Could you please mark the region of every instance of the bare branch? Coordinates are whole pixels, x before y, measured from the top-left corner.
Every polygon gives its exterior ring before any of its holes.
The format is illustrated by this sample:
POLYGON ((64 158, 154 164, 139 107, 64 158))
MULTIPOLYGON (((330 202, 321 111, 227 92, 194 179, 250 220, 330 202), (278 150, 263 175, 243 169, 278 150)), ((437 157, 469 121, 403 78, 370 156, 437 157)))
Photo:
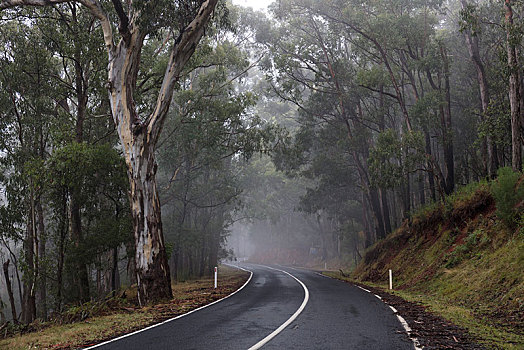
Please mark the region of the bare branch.
POLYGON ((70 2, 75 1, 73 0, 1 0, 0 3, 0 10, 19 6, 47 6, 55 4, 70 2))
POLYGON ((102 28, 104 36, 104 41, 109 54, 111 55, 114 47, 112 29, 109 19, 108 15, 106 14, 98 0, 76 0, 80 3, 89 9, 92 15, 100 21, 102 28))
POLYGON ((130 35, 129 26, 129 19, 125 13, 122 4, 120 0, 112 0, 115 9, 120 21, 119 27, 119 31, 122 36, 123 40, 127 43, 129 42, 131 34, 130 35))
POLYGON ((179 78, 181 71, 194 52, 200 40, 204 33, 205 28, 218 1, 219 0, 206 0, 201 6, 198 13, 189 25, 183 29, 176 41, 170 56, 167 68, 153 113, 148 117, 145 123, 147 127, 147 131, 150 136, 150 142, 156 143, 169 108, 173 93, 174 87, 179 78))

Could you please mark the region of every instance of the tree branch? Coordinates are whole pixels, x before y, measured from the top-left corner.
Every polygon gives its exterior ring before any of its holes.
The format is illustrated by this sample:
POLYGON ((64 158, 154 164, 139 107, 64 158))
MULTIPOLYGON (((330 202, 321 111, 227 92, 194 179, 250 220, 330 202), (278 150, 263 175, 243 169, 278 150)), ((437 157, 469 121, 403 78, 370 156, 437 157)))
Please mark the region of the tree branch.
POLYGON ((73 0, 1 0, 0 3, 0 10, 19 6, 47 6, 55 4, 70 2, 75 1, 73 0))
POLYGON ((173 93, 174 87, 179 78, 181 71, 194 52, 200 40, 204 33, 205 28, 218 1, 219 0, 206 0, 201 6, 196 16, 188 26, 184 28, 176 40, 167 67, 154 111, 147 119, 145 123, 149 137, 149 142, 156 143, 169 108, 173 93))
POLYGON ((98 1, 99 0, 0 0, 0 10, 21 6, 39 6, 37 7, 49 6, 62 3, 76 2, 81 4, 88 8, 94 17, 100 20, 104 35, 104 39, 108 52, 112 52, 113 46, 113 38, 111 25, 107 15, 98 1))
POLYGON ((120 21, 119 27, 119 31, 122 36, 123 40, 127 43, 129 43, 130 37, 131 35, 129 29, 129 19, 127 15, 125 13, 122 4, 120 0, 112 0, 115 9, 120 21))
POLYGON ((114 47, 112 29, 109 19, 108 15, 106 14, 98 0, 76 0, 90 10, 91 14, 100 21, 104 36, 104 41, 109 55, 111 56, 114 47))

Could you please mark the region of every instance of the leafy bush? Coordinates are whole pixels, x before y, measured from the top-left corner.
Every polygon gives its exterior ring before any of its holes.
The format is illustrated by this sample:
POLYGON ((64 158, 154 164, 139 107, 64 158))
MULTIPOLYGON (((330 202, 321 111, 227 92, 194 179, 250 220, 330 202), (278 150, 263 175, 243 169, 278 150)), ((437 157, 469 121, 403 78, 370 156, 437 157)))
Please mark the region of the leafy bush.
POLYGON ((453 210, 457 203, 468 202, 476 195, 479 190, 488 190, 488 184, 486 180, 482 180, 478 182, 473 182, 463 186, 459 187, 452 193, 444 198, 444 205, 446 214, 450 214, 453 210))
POLYGON ((520 177, 520 173, 514 172, 510 167, 505 167, 498 170, 498 179, 492 184, 491 189, 496 202, 496 212, 498 217, 511 229, 515 229, 519 220, 519 208, 518 204, 524 199, 524 186, 517 186, 520 177))

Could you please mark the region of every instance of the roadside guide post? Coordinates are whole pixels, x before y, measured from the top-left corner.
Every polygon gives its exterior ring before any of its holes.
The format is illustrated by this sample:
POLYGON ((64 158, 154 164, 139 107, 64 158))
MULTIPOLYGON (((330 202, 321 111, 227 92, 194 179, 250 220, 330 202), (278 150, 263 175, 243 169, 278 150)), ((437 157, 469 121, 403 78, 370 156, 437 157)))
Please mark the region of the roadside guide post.
POLYGON ((217 286, 217 267, 215 267, 214 270, 214 287, 216 290, 217 286))
POLYGON ((389 289, 392 290, 393 288, 392 281, 393 283, 392 278, 392 271, 393 270, 389 269, 389 289))

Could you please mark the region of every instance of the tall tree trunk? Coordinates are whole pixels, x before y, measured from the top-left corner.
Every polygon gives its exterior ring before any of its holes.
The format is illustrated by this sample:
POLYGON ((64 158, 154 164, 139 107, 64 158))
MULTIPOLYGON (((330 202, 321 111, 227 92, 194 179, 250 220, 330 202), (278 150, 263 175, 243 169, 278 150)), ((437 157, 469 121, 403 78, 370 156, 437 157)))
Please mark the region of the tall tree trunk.
MULTIPOLYGON (((75 128, 75 142, 80 143, 84 142, 84 124, 86 115, 88 99, 86 81, 84 74, 84 70, 81 64, 81 59, 80 46, 76 42, 74 55, 75 59, 75 89, 77 101, 77 106, 75 128)), ((71 193, 70 213, 71 221, 71 234, 72 240, 78 254, 80 249, 82 249, 83 240, 81 208, 80 190, 73 190, 71 193)), ((77 292, 78 297, 81 302, 86 302, 90 299, 89 282, 89 276, 87 266, 83 259, 78 258, 74 260, 75 270, 74 278, 76 282, 77 292)), ((72 8, 72 17, 74 22, 77 23, 76 11, 76 7, 73 3, 72 8)))
POLYGON ((380 198, 383 217, 384 229, 385 235, 389 234, 392 230, 390 219, 389 204, 388 206, 387 194, 386 190, 380 189, 379 190, 379 194, 380 198))
POLYGON ((9 298, 10 305, 12 316, 13 322, 16 323, 18 322, 17 314, 16 312, 16 308, 13 291, 10 277, 9 276, 9 267, 10 261, 9 259, 3 263, 3 269, 4 277, 6 282, 6 286, 9 298))
POLYGON ((65 259, 65 242, 67 235, 67 225, 66 221, 67 215, 67 194, 63 190, 62 197, 62 213, 59 228, 58 256, 57 271, 57 295, 55 303, 55 310, 59 312, 61 311, 63 299, 63 275, 65 259))
MULTIPOLYGON (((134 246, 134 240, 128 242, 126 244, 127 266, 126 268, 127 274, 129 281, 129 285, 132 285, 137 284, 136 273, 135 269, 136 271, 135 254, 136 250, 134 246)), ((130 234, 134 237, 134 233, 132 231, 130 234)))
POLYGON ((134 147, 130 148, 130 155, 125 157, 129 168, 129 177, 131 185, 131 196, 130 200, 132 211, 136 252, 135 258, 137 281, 139 287, 138 294, 140 305, 145 305, 150 301, 170 298, 172 294, 169 269, 162 230, 161 211, 155 176, 157 166, 154 159, 154 149, 149 145, 140 143, 139 140, 135 140, 134 147))
MULTIPOLYGON (((26 265, 26 270, 24 274, 23 285, 22 308, 22 322, 29 325, 36 317, 35 291, 34 288, 35 283, 34 248, 35 245, 34 238, 35 231, 33 225, 34 221, 34 217, 31 209, 31 214, 28 220, 26 231, 26 237, 24 243, 24 258, 26 265)), ((33 203, 31 203, 31 208, 33 208, 33 203)))
POLYGON ((171 268, 172 274, 172 278, 175 282, 175 284, 178 280, 178 270, 180 263, 180 248, 181 247, 177 246, 173 249, 172 258, 172 270, 171 268))
MULTIPOLYGON (((477 72, 477 79, 479 87, 482 111, 482 119, 485 120, 489 118, 488 111, 490 100, 489 86, 485 71, 484 65, 480 56, 479 43, 478 36, 472 34, 470 29, 463 30, 469 54, 477 72)), ((488 175, 491 179, 495 176, 499 165, 496 153, 496 147, 490 135, 487 135, 485 141, 487 154, 486 165, 488 175)), ((467 0, 461 0, 462 9, 467 9, 468 5, 467 0)))
POLYGON ((402 212, 403 219, 405 219, 409 218, 409 214, 411 210, 411 199, 410 192, 411 194, 410 185, 410 178, 409 174, 407 174, 401 185, 401 192, 402 204, 403 214, 402 212))
POLYGON ((430 160, 430 159, 432 155, 431 140, 430 135, 426 127, 424 127, 425 145, 425 151, 429 156, 426 164, 429 170, 428 172, 427 170, 428 178, 428 182, 432 201, 435 202, 436 200, 435 177, 434 171, 433 170, 433 166, 430 160))
POLYGON ((452 193, 455 187, 454 172, 454 159, 453 136, 451 112, 450 81, 449 83, 449 61, 446 48, 443 44, 440 44, 440 51, 443 62, 444 95, 445 97, 443 108, 443 142, 444 160, 446 168, 445 190, 448 195, 452 193))
POLYGON ((113 250, 112 258, 112 262, 111 283, 111 288, 113 296, 117 293, 116 292, 120 287, 120 276, 118 266, 118 247, 114 247, 113 250))
POLYGON ((507 36, 507 53, 508 67, 510 72, 509 85, 509 96, 511 112, 512 148, 512 167, 514 171, 522 172, 521 134, 520 107, 520 96, 519 87, 520 83, 519 74, 519 70, 517 62, 517 56, 516 39, 513 33, 514 29, 512 4, 511 0, 505 0, 504 6, 505 8, 505 17, 507 36))
POLYGON ((419 173, 417 180, 419 187, 419 202, 420 206, 424 206, 426 201, 425 192, 424 179, 424 175, 423 173, 419 173))
MULTIPOLYGON (((79 254, 82 248, 83 238, 80 208, 80 204, 78 198, 80 194, 73 194, 71 197, 70 209, 71 223, 71 235, 77 254, 79 254)), ((87 270, 87 266, 83 260, 84 259, 77 258, 74 263, 76 272, 74 273, 77 290, 77 296, 81 302, 86 302, 90 299, 89 282, 89 275, 87 270)))
POLYGON ((384 219, 382 213, 379 195, 377 189, 371 188, 369 190, 370 204, 376 220, 375 226, 375 230, 377 235, 378 240, 385 238, 386 234, 384 223, 384 219))
POLYGON ((38 251, 39 261, 38 268, 39 266, 38 276, 39 276, 37 292, 36 296, 37 312, 37 316, 43 320, 47 320, 47 291, 46 256, 46 238, 44 222, 44 217, 42 205, 40 198, 36 203, 37 216, 38 222, 38 234, 39 240, 38 251))
POLYGON ((364 247, 366 248, 372 245, 375 240, 375 237, 373 237, 373 233, 370 222, 368 212, 369 214, 368 205, 368 201, 367 197, 363 191, 362 192, 362 216, 364 224, 364 228, 365 240, 364 247))
MULTIPOLYGON (((140 118, 136 111, 134 97, 142 47, 147 34, 141 31, 138 25, 128 27, 128 19, 123 11, 117 9, 120 19, 122 39, 117 46, 113 46, 112 42, 107 40, 109 59, 109 92, 114 121, 124 151, 130 183, 130 200, 134 227, 136 272, 138 285, 138 298, 141 306, 153 301, 172 297, 170 276, 162 229, 161 212, 155 177, 156 169, 154 154, 155 148, 171 103, 172 94, 183 68, 194 52, 204 32, 205 27, 216 5, 217 0, 206 0, 201 6, 196 16, 187 27, 183 29, 172 48, 163 81, 161 85, 153 112, 146 118, 140 118)), ((104 30, 104 34, 111 34, 109 29, 104 30)))

